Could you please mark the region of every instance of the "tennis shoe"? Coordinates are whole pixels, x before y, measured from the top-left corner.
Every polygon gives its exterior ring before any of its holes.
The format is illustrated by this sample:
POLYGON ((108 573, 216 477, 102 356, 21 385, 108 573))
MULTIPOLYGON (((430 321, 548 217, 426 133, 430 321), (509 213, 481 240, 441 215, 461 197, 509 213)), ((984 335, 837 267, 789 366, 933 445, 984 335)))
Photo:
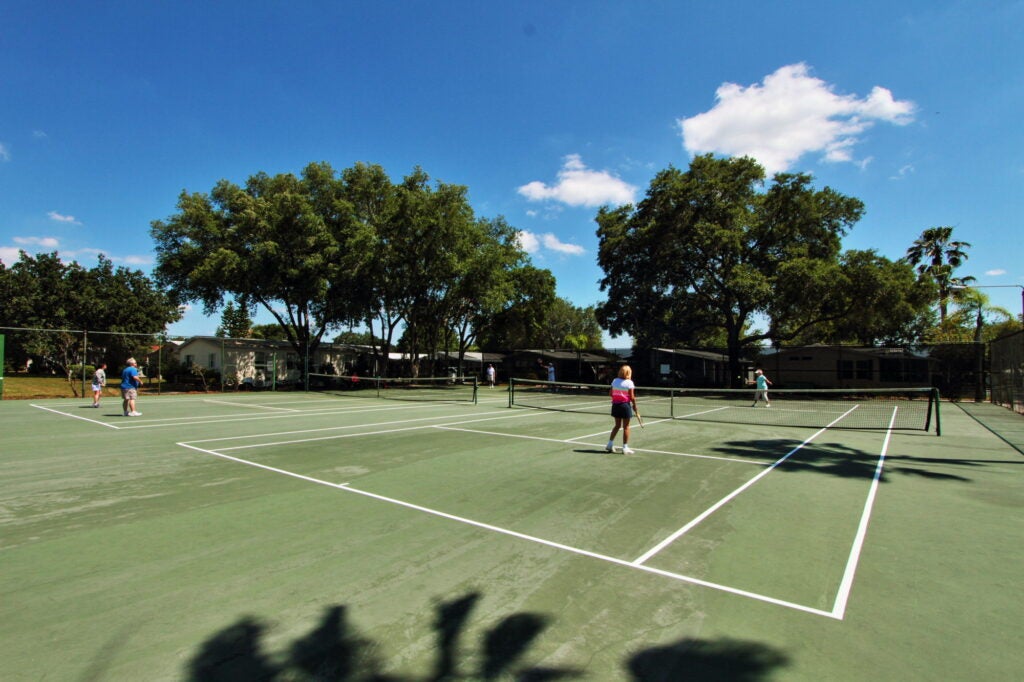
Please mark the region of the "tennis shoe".
POLYGON ((634 454, 634 450, 625 445, 624 445, 622 449, 622 453, 623 455, 627 455, 634 454))
POLYGON ((606 446, 605 449, 606 452, 613 452, 614 448, 613 441, 609 441, 606 446))
POLYGON ((134 412, 127 413, 129 417, 137 417, 142 416, 141 412, 134 411, 134 412))

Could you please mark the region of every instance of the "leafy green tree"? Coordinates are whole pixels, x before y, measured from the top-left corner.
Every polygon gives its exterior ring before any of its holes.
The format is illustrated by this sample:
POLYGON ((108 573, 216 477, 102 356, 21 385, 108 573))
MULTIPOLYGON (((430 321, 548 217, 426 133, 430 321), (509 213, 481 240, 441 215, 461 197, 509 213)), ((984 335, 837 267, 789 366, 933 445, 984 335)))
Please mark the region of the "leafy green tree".
POLYGON ((904 261, 891 261, 872 250, 844 252, 840 258, 840 266, 834 285, 837 295, 845 297, 846 302, 841 305, 850 311, 843 317, 823 322, 805 329, 791 341, 797 344, 828 343, 856 343, 866 345, 884 344, 895 345, 918 342, 934 322, 930 304, 934 297, 934 285, 930 280, 917 277, 912 267, 904 261))
POLYGON ((567 343, 567 338, 572 337, 576 341, 584 344, 582 350, 601 348, 602 332, 593 306, 587 307, 577 307, 567 299, 559 297, 554 300, 548 309, 537 335, 538 346, 546 348, 574 347, 571 343, 567 343))
POLYGON ((156 279, 183 300, 201 301, 207 314, 217 311, 227 296, 265 308, 281 326, 297 354, 315 350, 327 329, 359 318, 358 300, 348 293, 356 290, 364 269, 367 252, 360 245, 361 226, 351 218, 345 204, 344 185, 327 163, 308 164, 300 178, 290 174, 271 176, 261 172, 249 178, 244 188, 222 179, 209 194, 182 192, 177 205, 178 212, 163 221, 153 221, 151 233, 157 245, 156 279))
POLYGON ((221 323, 215 333, 215 337, 238 338, 247 338, 251 336, 252 324, 247 305, 242 301, 229 301, 224 307, 221 318, 221 323))
POLYGON ((493 220, 480 219, 468 235, 466 254, 444 301, 444 315, 457 347, 460 374, 464 364, 465 354, 478 339, 482 331, 496 313, 512 303, 516 296, 513 287, 512 274, 526 263, 526 255, 520 247, 516 230, 501 217, 493 220))
POLYGON ((148 346, 142 339, 156 334, 181 317, 177 300, 160 289, 140 271, 114 266, 107 257, 100 255, 96 266, 88 270, 76 262, 62 263, 57 252, 33 256, 21 251, 18 261, 9 268, 0 268, 0 289, 6 293, 0 304, 0 326, 17 327, 33 330, 19 334, 9 342, 8 352, 19 357, 19 362, 32 358, 34 367, 54 369, 72 379, 72 367, 84 363, 86 349, 92 357, 97 353, 114 365, 148 346))
POLYGON ((969 258, 966 249, 971 247, 970 242, 952 240, 953 227, 949 226, 927 228, 908 250, 904 259, 916 268, 920 276, 934 280, 937 287, 937 294, 940 324, 946 322, 949 301, 958 294, 958 288, 976 280, 971 276, 959 278, 952 274, 969 258))
POLYGON ((379 345, 380 340, 376 338, 368 331, 357 332, 351 331, 345 331, 339 334, 333 339, 333 343, 370 346, 379 345))
POLYGON ((488 320, 480 322, 479 346, 485 350, 493 351, 537 347, 542 345, 541 329, 556 299, 556 280, 550 271, 527 264, 508 271, 508 291, 510 295, 505 306, 491 314, 488 320))
POLYGON ((968 288, 961 291, 955 308, 948 313, 946 320, 928 331, 926 340, 931 343, 954 343, 989 342, 1004 335, 1018 331, 1018 326, 1015 322, 1013 313, 1001 307, 990 305, 990 297, 983 291, 977 288, 968 288))
POLYGON ((250 338, 268 340, 287 341, 287 331, 278 323, 271 323, 267 324, 255 324, 250 327, 250 338))
POLYGON ((598 211, 599 263, 606 274, 600 284, 610 300, 598 307, 598 318, 612 334, 630 333, 641 347, 686 343, 716 329, 724 331, 732 377, 739 377, 742 350, 767 339, 783 341, 798 337, 806 329, 845 317, 852 310, 849 298, 833 286, 844 270, 840 257, 841 238, 863 213, 863 203, 829 189, 813 190, 809 174, 777 174, 766 191, 759 191, 764 181, 764 169, 750 158, 717 159, 709 155, 696 157, 686 172, 671 168, 657 174, 640 205, 598 211), (756 315, 768 320, 768 330, 755 330, 751 324, 756 315))

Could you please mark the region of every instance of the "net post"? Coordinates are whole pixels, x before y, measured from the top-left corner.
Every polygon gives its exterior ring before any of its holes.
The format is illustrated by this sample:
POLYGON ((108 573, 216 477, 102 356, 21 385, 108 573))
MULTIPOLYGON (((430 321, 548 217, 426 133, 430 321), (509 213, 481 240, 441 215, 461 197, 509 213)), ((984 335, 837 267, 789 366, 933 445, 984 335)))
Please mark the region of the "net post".
POLYGON ((509 391, 508 407, 512 409, 514 402, 515 378, 510 376, 509 379, 509 384, 508 393, 509 391))
POLYGON ((932 389, 930 400, 934 403, 934 409, 936 433, 937 436, 941 436, 940 400, 940 395, 938 387, 932 389))
POLYGON ((472 402, 474 405, 478 403, 478 381, 476 376, 474 374, 473 379, 473 385, 472 383, 473 389, 472 402))

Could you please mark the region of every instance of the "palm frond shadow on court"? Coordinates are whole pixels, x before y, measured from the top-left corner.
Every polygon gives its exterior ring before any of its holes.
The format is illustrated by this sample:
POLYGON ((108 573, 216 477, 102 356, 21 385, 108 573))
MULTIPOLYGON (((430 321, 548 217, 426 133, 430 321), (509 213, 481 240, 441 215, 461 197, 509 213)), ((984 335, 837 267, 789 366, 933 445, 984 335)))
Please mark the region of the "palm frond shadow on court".
MULTIPOLYGON (((818 473, 846 478, 861 478, 870 480, 874 477, 879 458, 879 452, 868 451, 833 442, 829 443, 816 443, 795 453, 778 468, 779 473, 812 471, 818 473)), ((896 454, 887 454, 885 460, 886 464, 878 480, 883 483, 888 481, 891 474, 911 475, 960 482, 971 482, 970 478, 947 471, 952 467, 969 467, 984 466, 983 462, 965 459, 948 459, 940 460, 914 457, 896 454)), ((765 461, 767 453, 786 453, 797 447, 801 443, 791 440, 772 440, 730 441, 714 448, 715 453, 725 456, 765 461)))
POLYGON ((768 677, 774 669, 788 664, 788 658, 779 652, 762 644, 726 639, 711 641, 688 638, 636 652, 615 671, 585 671, 573 668, 532 666, 521 662, 549 624, 547 616, 531 613, 516 613, 505 617, 485 632, 478 653, 469 664, 460 655, 460 639, 465 632, 473 609, 481 596, 475 592, 437 605, 433 624, 437 643, 434 664, 422 676, 402 677, 389 674, 379 652, 382 647, 362 636, 349 624, 346 606, 336 605, 326 608, 318 625, 277 654, 265 650, 262 642, 267 626, 252 617, 244 617, 206 639, 188 664, 187 679, 191 682, 296 682, 301 681, 400 682, 442 682, 460 680, 511 680, 533 682, 612 675, 637 682, 667 682, 682 679, 701 681, 725 679, 754 682, 768 677), (465 670, 473 664, 477 670, 465 670))

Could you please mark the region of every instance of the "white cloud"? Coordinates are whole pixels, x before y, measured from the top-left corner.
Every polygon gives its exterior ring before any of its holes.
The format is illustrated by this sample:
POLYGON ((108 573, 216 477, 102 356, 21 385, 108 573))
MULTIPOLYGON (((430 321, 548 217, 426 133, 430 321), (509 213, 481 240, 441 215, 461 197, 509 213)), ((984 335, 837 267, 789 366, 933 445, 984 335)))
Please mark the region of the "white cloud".
POLYGON ((521 248, 526 252, 530 254, 537 253, 540 249, 540 241, 534 233, 527 231, 519 231, 517 235, 518 242, 521 248))
POLYGON ((58 247, 59 243, 57 239, 52 237, 14 237, 13 241, 20 246, 37 246, 49 249, 54 249, 58 247))
POLYGON ((111 260, 116 263, 123 263, 130 266, 142 266, 151 265, 153 261, 151 257, 134 255, 128 255, 130 256, 118 257, 111 257, 111 260))
POLYGON ((898 180, 902 179, 915 172, 914 166, 910 164, 906 164, 899 169, 895 175, 892 176, 888 179, 898 180))
POLYGON ((529 254, 537 254, 545 249, 566 255, 582 255, 587 251, 579 245, 562 242, 554 233, 537 234, 529 231, 519 231, 517 236, 520 247, 529 254))
POLYGON ((20 249, 11 247, 0 247, 0 260, 9 267, 16 263, 20 256, 20 249))
POLYGON ((565 157, 565 162, 557 177, 557 183, 550 186, 540 181, 534 181, 517 188, 518 193, 531 201, 555 200, 572 206, 596 207, 608 204, 620 205, 634 202, 637 188, 612 175, 606 171, 595 171, 587 168, 577 153, 565 157))
POLYGON ((2 143, 0 143, 0 161, 10 161, 10 154, 8 148, 2 143))
POLYGON ((836 94, 834 86, 809 75, 810 68, 803 62, 782 67, 764 78, 762 83, 746 87, 733 83, 723 83, 716 92, 716 104, 711 110, 679 121, 685 148, 692 155, 710 152, 734 156, 748 155, 758 160, 769 174, 786 170, 804 154, 818 152, 829 162, 849 162, 854 160, 853 149, 859 141, 858 136, 879 121, 902 125, 912 122, 916 105, 906 100, 895 100, 889 90, 875 86, 867 98, 836 94))
POLYGON ((54 221, 59 222, 78 225, 81 225, 81 222, 77 221, 74 216, 67 215, 63 215, 55 211, 49 211, 47 214, 50 219, 54 221))
POLYGON ((32 130, 32 137, 35 139, 44 139, 48 137, 47 132, 40 130, 32 130))
POLYGON ((1006 270, 1002 269, 995 269, 984 272, 986 276, 1001 276, 1006 274, 1006 270))
POLYGON ((543 235, 542 239, 545 247, 553 251, 569 255, 581 255, 586 252, 584 248, 578 245, 561 242, 554 234, 548 233, 543 235))

